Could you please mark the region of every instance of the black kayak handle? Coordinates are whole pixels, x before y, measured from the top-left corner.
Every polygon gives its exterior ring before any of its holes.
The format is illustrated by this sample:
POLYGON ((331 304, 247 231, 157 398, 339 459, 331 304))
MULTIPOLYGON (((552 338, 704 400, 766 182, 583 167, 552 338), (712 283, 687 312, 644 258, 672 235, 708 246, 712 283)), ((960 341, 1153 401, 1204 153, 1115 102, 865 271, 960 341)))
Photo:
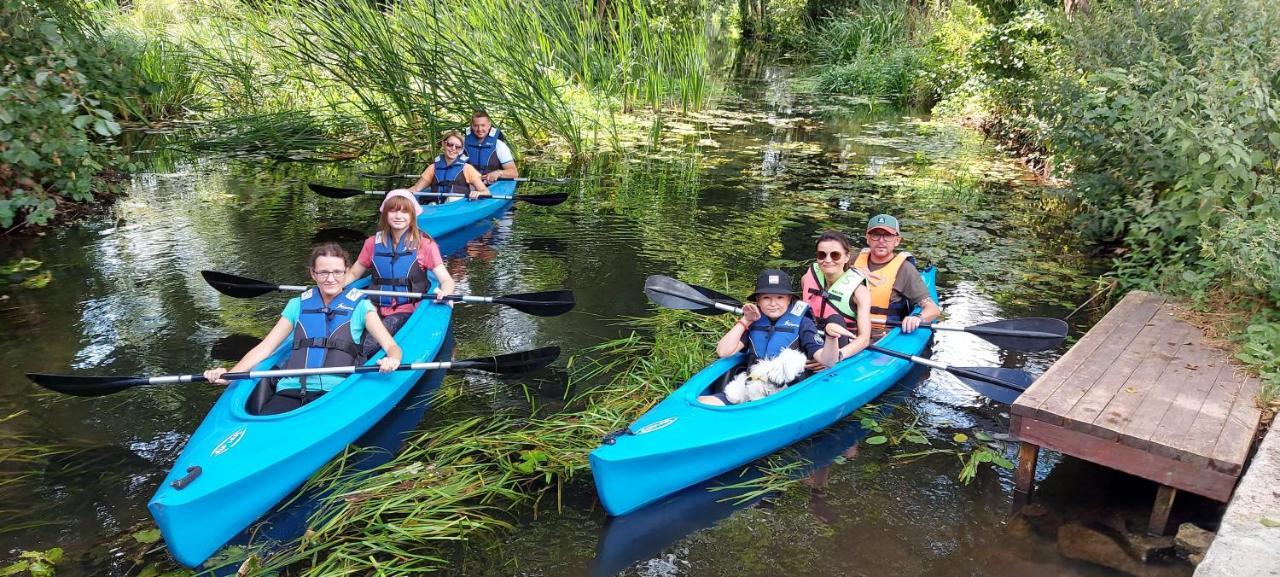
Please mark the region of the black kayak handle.
POLYGON ((192 482, 201 474, 202 470, 200 466, 192 466, 187 468, 187 474, 183 477, 172 482, 171 485, 174 489, 181 490, 188 486, 192 482))

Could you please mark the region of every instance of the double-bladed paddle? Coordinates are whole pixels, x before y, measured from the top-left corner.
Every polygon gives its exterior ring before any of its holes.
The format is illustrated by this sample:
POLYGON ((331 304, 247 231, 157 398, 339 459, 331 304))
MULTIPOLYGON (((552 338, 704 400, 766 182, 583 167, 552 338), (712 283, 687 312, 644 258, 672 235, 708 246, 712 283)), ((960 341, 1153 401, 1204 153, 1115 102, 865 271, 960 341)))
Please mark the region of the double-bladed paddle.
MULTIPOLYGON (((545 184, 567 184, 574 181, 574 179, 565 177, 555 178, 521 177, 515 178, 499 178, 498 181, 506 181, 523 182, 545 184)), ((364 178, 393 180, 394 179, 417 179, 421 177, 421 174, 376 175, 374 174, 360 174, 359 176, 364 178)))
MULTIPOLYGON (((951 367, 943 363, 870 345, 868 350, 947 371, 978 392, 998 402, 1009 404, 1035 380, 1034 376, 1018 369, 982 367, 951 367)), ((666 276, 655 275, 646 278, 645 293, 653 302, 663 307, 691 311, 711 315, 727 312, 741 314, 740 302, 727 296, 703 287, 697 287, 666 276)))
MULTIPOLYGON (((1034 352, 1052 349, 1062 344, 1067 335, 1068 326, 1066 322, 1060 319, 1041 317, 1028 317, 995 321, 966 326, 926 325, 921 326, 937 330, 960 331, 974 334, 1004 349, 1026 352, 1034 352)), ((902 321, 887 321, 885 325, 900 326, 902 321)))
MULTIPOLYGON (((335 187, 313 183, 309 183, 309 188, 316 193, 329 198, 342 199, 363 195, 372 195, 385 196, 388 191, 384 190, 366 190, 335 187)), ((520 201, 540 206, 553 206, 563 203, 569 197, 568 193, 551 193, 553 194, 533 195, 518 194, 512 195, 493 195, 485 198, 520 201)), ((420 191, 412 193, 418 197, 449 198, 462 198, 469 195, 458 193, 441 193, 420 191)))
MULTIPOLYGON (((1051 349, 1060 345, 1066 337, 1067 324, 1060 319, 1032 317, 997 321, 962 327, 939 325, 920 325, 930 329, 968 332, 977 335, 1002 348, 1026 352, 1033 352, 1051 349)), ((655 303, 668 308, 687 310, 702 314, 713 315, 725 312, 741 313, 740 303, 731 297, 700 286, 687 284, 669 277, 654 275, 646 279, 645 292, 655 303)), ((900 321, 891 321, 885 324, 900 327, 900 321)))
MULTIPOLYGON (((137 386, 208 382, 202 374, 193 374, 149 377, 141 376, 88 376, 27 373, 29 379, 42 387, 65 394, 86 397, 104 396, 137 386)), ((467 369, 503 374, 515 374, 528 372, 544 367, 552 362, 559 356, 560 350, 557 345, 542 348, 487 357, 481 357, 457 361, 407 363, 399 365, 395 370, 400 371, 406 370, 467 369)), ((228 381, 244 379, 292 377, 331 374, 353 374, 379 372, 379 365, 371 365, 300 369, 281 369, 225 373, 222 378, 228 381)))
MULTIPOLYGON (((505 305, 522 312, 538 316, 557 316, 569 312, 575 305, 573 293, 567 290, 559 290, 498 296, 448 295, 443 300, 468 303, 491 303, 505 305)), ((216 271, 202 270, 201 274, 208 284, 221 293, 236 298, 252 298, 276 291, 299 292, 310 287, 298 285, 282 285, 216 271)), ((431 293, 369 290, 360 289, 362 293, 372 296, 386 296, 413 299, 434 299, 435 295, 431 293)))

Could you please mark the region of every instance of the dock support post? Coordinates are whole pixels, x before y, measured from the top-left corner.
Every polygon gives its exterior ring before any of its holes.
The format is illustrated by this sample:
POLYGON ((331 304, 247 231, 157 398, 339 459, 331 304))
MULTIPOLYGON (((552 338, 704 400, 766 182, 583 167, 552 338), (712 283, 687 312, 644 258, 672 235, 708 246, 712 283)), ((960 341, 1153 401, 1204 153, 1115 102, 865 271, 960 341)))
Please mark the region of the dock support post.
POLYGON ((1177 493, 1177 489, 1166 485, 1160 485, 1155 500, 1149 521, 1147 533, 1152 536, 1162 536, 1165 532, 1170 513, 1175 497, 1177 493))
POLYGON ((1034 488, 1034 482, 1039 446, 1028 442, 1022 441, 1020 445, 1015 476, 1015 487, 1012 513, 1016 514, 1030 501, 1034 488))

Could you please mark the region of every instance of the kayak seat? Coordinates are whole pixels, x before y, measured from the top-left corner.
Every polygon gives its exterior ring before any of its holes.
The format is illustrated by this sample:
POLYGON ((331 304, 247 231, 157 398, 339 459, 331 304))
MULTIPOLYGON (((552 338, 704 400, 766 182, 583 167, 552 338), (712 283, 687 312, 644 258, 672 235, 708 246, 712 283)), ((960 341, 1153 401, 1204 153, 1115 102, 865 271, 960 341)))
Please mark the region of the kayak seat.
MULTIPOLYGON (((251 415, 271 415, 285 413, 305 405, 300 389, 288 389, 281 391, 275 391, 276 379, 259 379, 247 402, 246 411, 251 415)), ((309 403, 325 394, 325 391, 307 390, 305 402, 309 403)))

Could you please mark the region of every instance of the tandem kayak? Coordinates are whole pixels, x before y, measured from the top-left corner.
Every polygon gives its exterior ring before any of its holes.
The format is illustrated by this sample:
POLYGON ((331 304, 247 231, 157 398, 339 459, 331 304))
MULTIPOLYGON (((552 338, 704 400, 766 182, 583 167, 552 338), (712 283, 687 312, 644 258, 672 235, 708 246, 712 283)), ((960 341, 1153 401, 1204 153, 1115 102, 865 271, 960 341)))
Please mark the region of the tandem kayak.
MULTIPOLYGON (((614 443, 602 445, 590 453, 590 463, 599 497, 610 515, 624 515, 674 492, 711 478, 808 437, 868 403, 906 375, 912 363, 866 350, 764 399, 732 406, 709 406, 696 399, 746 358, 742 353, 721 359, 701 370, 659 404, 636 420, 614 443)), ((875 343, 884 348, 913 355, 923 352, 933 331, 921 328, 908 335, 895 328, 875 343)), ((935 268, 923 270, 922 276, 936 303, 935 268)))
MULTIPOLYGON (((465 199, 441 204, 424 205, 422 214, 418 218, 419 228, 434 237, 439 237, 468 226, 484 219, 497 217, 511 207, 514 201, 487 197, 474 200, 465 199)), ((516 193, 516 181, 498 181, 487 187, 492 195, 511 196, 516 193)))
MULTIPOLYGON (((234 536, 302 484, 314 472, 381 420, 423 376, 424 371, 354 374, 320 398, 288 413, 264 416, 250 414, 246 408, 257 380, 232 381, 190 438, 174 466, 147 505, 174 559, 194 569, 234 536)), ((423 362, 435 359, 448 334, 452 310, 448 305, 423 302, 394 336, 404 353, 403 362, 423 362)), ((287 343, 255 369, 265 371, 286 359, 291 349, 287 343)), ((385 354, 380 351, 368 363, 372 364, 385 354)))

